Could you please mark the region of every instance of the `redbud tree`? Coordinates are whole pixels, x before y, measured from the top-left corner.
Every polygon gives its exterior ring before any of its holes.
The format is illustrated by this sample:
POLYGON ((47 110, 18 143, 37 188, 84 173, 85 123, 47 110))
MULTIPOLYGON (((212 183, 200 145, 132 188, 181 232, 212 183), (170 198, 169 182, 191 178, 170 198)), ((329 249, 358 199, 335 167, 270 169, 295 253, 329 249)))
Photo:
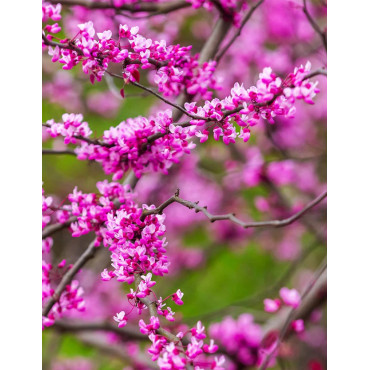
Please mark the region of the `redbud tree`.
POLYGON ((326 74, 326 2, 321 0, 42 0, 43 99, 42 282, 42 323, 44 346, 43 362, 46 369, 277 369, 326 369, 326 74))

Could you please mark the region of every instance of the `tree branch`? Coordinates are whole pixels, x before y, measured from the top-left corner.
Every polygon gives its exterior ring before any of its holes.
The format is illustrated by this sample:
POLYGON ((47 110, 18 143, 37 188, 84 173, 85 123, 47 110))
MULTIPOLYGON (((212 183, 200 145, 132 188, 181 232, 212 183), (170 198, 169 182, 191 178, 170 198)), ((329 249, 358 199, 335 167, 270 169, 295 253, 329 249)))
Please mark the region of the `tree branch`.
POLYGON ((76 337, 84 344, 97 348, 104 354, 108 354, 118 358, 125 362, 133 363, 134 369, 137 365, 139 369, 143 365, 151 369, 159 369, 156 363, 150 360, 146 355, 141 352, 135 354, 135 356, 130 355, 126 350, 124 346, 118 345, 120 344, 108 343, 99 336, 95 336, 90 333, 86 334, 82 333, 76 337))
POLYGON ((308 204, 301 210, 293 215, 285 219, 281 220, 276 220, 253 222, 245 222, 239 219, 233 214, 214 215, 207 211, 207 207, 202 207, 198 205, 198 201, 194 203, 180 198, 179 199, 178 192, 173 196, 167 200, 155 209, 145 209, 141 216, 142 222, 148 215, 157 214, 161 214, 167 206, 175 202, 183 205, 190 209, 195 209, 196 213, 200 212, 204 213, 207 218, 212 222, 223 220, 228 220, 244 228, 261 227, 273 227, 277 228, 286 226, 291 224, 300 218, 311 209, 323 200, 327 195, 327 191, 324 192, 308 204))
POLYGON ((119 335, 123 338, 129 340, 147 340, 147 336, 142 334, 133 328, 129 326, 125 326, 124 328, 120 328, 117 326, 105 321, 99 322, 68 321, 60 320, 62 321, 57 321, 49 328, 55 328, 59 331, 64 332, 97 331, 106 331, 115 333, 119 335))
POLYGON ((76 156, 76 153, 72 150, 67 149, 63 150, 45 149, 43 147, 42 152, 42 154, 45 155, 62 155, 64 154, 76 156))
POLYGON ((44 239, 50 236, 56 232, 65 228, 66 227, 70 226, 70 224, 77 221, 77 216, 71 216, 66 222, 62 223, 58 223, 50 225, 44 228, 42 232, 42 239, 44 239))

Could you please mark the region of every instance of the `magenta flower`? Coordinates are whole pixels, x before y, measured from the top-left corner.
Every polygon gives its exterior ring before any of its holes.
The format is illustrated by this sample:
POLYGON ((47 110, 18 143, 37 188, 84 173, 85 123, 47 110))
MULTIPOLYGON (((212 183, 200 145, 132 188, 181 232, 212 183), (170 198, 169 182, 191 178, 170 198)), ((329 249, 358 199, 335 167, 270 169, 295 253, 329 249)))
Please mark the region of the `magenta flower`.
POLYGON ((280 289, 280 295, 284 303, 285 304, 294 308, 296 308, 300 305, 301 301, 301 299, 300 295, 298 291, 294 289, 289 289, 285 287, 284 287, 280 289))
POLYGON ((125 313, 126 312, 122 311, 118 313, 113 318, 117 323, 118 321, 118 327, 121 328, 127 325, 127 321, 125 317, 125 313))
POLYGON ((179 305, 183 305, 182 297, 184 296, 184 292, 183 294, 179 288, 172 296, 172 299, 175 303, 179 305))
POLYGON ((266 312, 273 313, 278 311, 281 305, 281 301, 278 299, 273 299, 275 300, 270 299, 266 298, 268 299, 264 299, 264 309, 266 312))
POLYGON ((292 329, 297 333, 301 333, 303 332, 305 328, 304 327, 304 321, 301 319, 297 319, 299 320, 294 320, 291 324, 292 329))
POLYGON ((215 344, 214 345, 214 340, 212 339, 211 338, 209 346, 208 344, 204 344, 203 348, 204 352, 210 353, 214 353, 218 350, 218 346, 215 344))

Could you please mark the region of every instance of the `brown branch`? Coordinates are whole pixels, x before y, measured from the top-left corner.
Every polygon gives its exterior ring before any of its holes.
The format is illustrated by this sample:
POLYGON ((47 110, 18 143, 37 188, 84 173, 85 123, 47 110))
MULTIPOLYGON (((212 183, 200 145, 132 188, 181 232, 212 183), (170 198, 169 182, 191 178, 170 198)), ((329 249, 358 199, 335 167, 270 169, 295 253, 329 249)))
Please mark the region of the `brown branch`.
POLYGON ((64 155, 62 154, 72 155, 76 156, 76 153, 72 150, 67 149, 63 150, 45 149, 43 147, 42 152, 42 154, 45 155, 64 155))
POLYGON ((264 1, 265 0, 259 0, 256 4, 251 7, 249 11, 244 18, 238 30, 230 40, 221 51, 217 55, 215 59, 218 63, 224 55, 231 46, 240 35, 243 28, 252 16, 255 11, 264 1))
POLYGON ((71 216, 66 222, 62 223, 58 223, 50 225, 44 228, 42 232, 42 239, 44 239, 50 236, 56 232, 70 226, 70 224, 77 221, 77 216, 71 216))
MULTIPOLYGON (((155 96, 167 104, 170 105, 183 113, 191 118, 198 120, 203 120, 208 121, 211 119, 192 114, 190 113, 184 108, 180 105, 173 103, 159 94, 153 90, 137 82, 131 80, 131 84, 138 87, 155 96)), ((121 76, 109 73, 112 75, 116 77, 120 77, 121 76)))
POLYGON ((312 72, 305 76, 304 80, 314 77, 318 75, 328 76, 327 75, 327 70, 323 68, 319 68, 321 69, 318 69, 312 72))
POLYGON ((96 331, 105 331, 112 332, 119 335, 124 339, 131 340, 148 340, 147 336, 143 335, 134 328, 128 325, 123 328, 119 328, 118 326, 106 321, 96 322, 66 321, 62 320, 60 321, 56 321, 50 328, 54 328, 62 332, 73 332, 96 331))
POLYGON ((307 0, 303 0, 303 11, 312 27, 315 31, 320 37, 322 41, 322 42, 326 52, 327 50, 327 37, 326 32, 321 30, 321 29, 314 19, 313 19, 308 10, 307 5, 307 0))
POLYGON ((244 228, 261 227, 273 227, 277 228, 286 226, 291 224, 300 218, 311 209, 323 200, 327 195, 326 191, 320 195, 308 204, 301 210, 293 215, 285 219, 281 220, 276 220, 253 222, 245 222, 237 218, 234 214, 214 215, 209 212, 206 207, 200 207, 196 201, 195 203, 179 198, 178 194, 179 192, 178 190, 177 193, 173 196, 167 200, 155 209, 145 209, 141 216, 142 222, 148 215, 157 214, 161 214, 167 206, 175 202, 183 205, 191 209, 195 209, 196 213, 200 212, 204 213, 207 218, 212 222, 223 220, 228 220, 244 228))
POLYGON ((80 341, 86 345, 94 347, 98 349, 104 355, 110 355, 115 357, 125 362, 133 363, 134 368, 141 368, 143 365, 146 368, 155 369, 159 369, 156 363, 155 363, 148 358, 147 355, 141 352, 135 354, 135 356, 130 355, 126 349, 126 347, 121 345, 112 343, 108 343, 98 335, 92 335, 92 333, 80 333, 77 337, 80 341))
MULTIPOLYGON (((131 81, 130 83, 135 86, 153 95, 167 104, 175 108, 191 118, 198 120, 203 120, 208 121, 211 119, 192 114, 187 111, 186 109, 179 105, 170 101, 159 94, 155 91, 139 83, 140 82, 131 81)), ((123 77, 117 74, 107 71, 106 71, 110 76, 115 77, 121 79, 123 79, 123 77)))
POLYGON ((43 308, 42 315, 46 317, 53 306, 59 299, 64 290, 68 284, 70 284, 73 279, 75 275, 88 261, 94 257, 96 251, 99 247, 95 247, 95 238, 89 245, 88 247, 78 259, 75 263, 72 268, 67 271, 64 275, 61 281, 57 287, 53 295, 43 308))
POLYGON ((71 42, 67 43, 61 43, 54 41, 50 40, 46 37, 44 33, 42 33, 42 40, 43 40, 45 45, 51 46, 54 47, 58 46, 60 48, 65 49, 69 49, 74 51, 77 52, 78 55, 83 56, 84 56, 83 52, 80 48, 76 46, 72 43, 71 42))

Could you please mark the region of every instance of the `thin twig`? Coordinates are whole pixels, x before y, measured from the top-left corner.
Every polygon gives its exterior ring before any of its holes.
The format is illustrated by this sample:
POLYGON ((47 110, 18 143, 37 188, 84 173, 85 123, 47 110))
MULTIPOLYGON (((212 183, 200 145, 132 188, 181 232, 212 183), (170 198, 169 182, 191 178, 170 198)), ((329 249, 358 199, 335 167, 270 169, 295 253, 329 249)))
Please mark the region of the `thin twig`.
POLYGON ((125 346, 113 343, 109 343, 98 335, 92 335, 92 333, 80 333, 76 338, 86 345, 91 346, 96 348, 104 355, 110 355, 115 357, 127 364, 127 362, 133 365, 132 369, 133 368, 141 368, 143 367, 153 369, 159 369, 158 365, 147 357, 148 356, 140 351, 133 356, 128 351, 125 346))
POLYGON ((89 245, 88 247, 75 263, 72 268, 67 271, 64 275, 61 281, 57 287, 53 295, 43 308, 42 315, 46 317, 53 306, 58 300, 68 284, 70 284, 73 279, 75 275, 86 263, 88 261, 94 257, 96 251, 99 247, 95 247, 95 238, 89 245))
MULTIPOLYGON (((140 82, 131 81, 130 83, 135 86, 155 96, 167 104, 175 108, 185 114, 191 118, 198 120, 204 120, 206 121, 210 119, 203 117, 199 116, 189 113, 186 109, 179 105, 170 101, 159 94, 155 91, 139 83, 140 82)), ((107 71, 108 74, 114 77, 121 79, 123 79, 123 77, 117 74, 107 71)))
POLYGON ((220 215, 214 215, 209 212, 206 207, 202 207, 195 203, 179 198, 178 193, 173 196, 167 200, 155 209, 145 209, 141 216, 141 220, 144 220, 148 215, 157 214, 161 214, 167 206, 175 202, 183 205, 191 209, 195 209, 196 212, 200 212, 204 213, 207 218, 212 222, 223 220, 228 220, 244 228, 261 227, 273 227, 277 228, 286 226, 291 224, 300 218, 311 209, 323 200, 327 195, 327 190, 320 195, 308 204, 301 210, 293 215, 287 218, 280 220, 274 220, 254 222, 246 222, 239 219, 232 213, 220 215))
POLYGON ((123 328, 119 328, 118 326, 106 321, 98 322, 94 322, 68 321, 61 320, 56 322, 49 328, 54 328, 62 332, 69 332, 92 331, 106 331, 115 333, 119 335, 123 338, 133 340, 147 340, 147 337, 128 325, 123 328))
POLYGON ((326 52, 327 50, 327 36, 325 31, 322 31, 318 24, 316 22, 310 14, 307 7, 307 1, 305 0, 303 0, 303 11, 312 27, 315 31, 320 37, 322 41, 322 42, 326 52))
POLYGON ((42 154, 45 155, 62 155, 64 154, 76 156, 76 154, 73 150, 67 149, 63 150, 45 149, 43 147, 42 152, 42 154))

